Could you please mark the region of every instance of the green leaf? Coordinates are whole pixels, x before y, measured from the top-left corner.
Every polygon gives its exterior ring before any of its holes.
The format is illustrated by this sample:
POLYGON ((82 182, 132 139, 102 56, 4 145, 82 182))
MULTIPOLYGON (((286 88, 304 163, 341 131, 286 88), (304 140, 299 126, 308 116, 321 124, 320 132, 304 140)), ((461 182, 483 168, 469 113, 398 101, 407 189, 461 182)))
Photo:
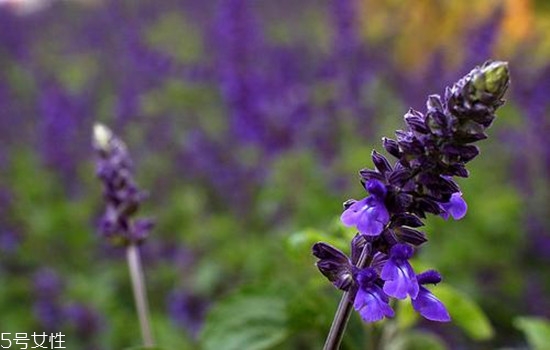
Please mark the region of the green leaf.
POLYGON ((540 350, 547 349, 550 342, 550 320, 538 317, 517 317, 514 322, 515 327, 521 330, 525 335, 530 346, 535 350, 540 350))
POLYGON ((464 330, 469 337, 475 340, 486 340, 494 337, 494 330, 483 310, 471 299, 465 294, 447 285, 443 284, 435 288, 435 294, 446 306, 452 318, 452 322, 464 330))
POLYGON ((439 337, 434 334, 425 332, 417 331, 411 331, 409 332, 402 333, 385 346, 385 350, 443 350, 447 349, 446 345, 439 337))
POLYGON ((272 348, 285 340, 289 334, 287 327, 287 303, 282 297, 270 295, 244 294, 238 294, 216 305, 209 315, 200 340, 204 350, 260 350, 272 348))

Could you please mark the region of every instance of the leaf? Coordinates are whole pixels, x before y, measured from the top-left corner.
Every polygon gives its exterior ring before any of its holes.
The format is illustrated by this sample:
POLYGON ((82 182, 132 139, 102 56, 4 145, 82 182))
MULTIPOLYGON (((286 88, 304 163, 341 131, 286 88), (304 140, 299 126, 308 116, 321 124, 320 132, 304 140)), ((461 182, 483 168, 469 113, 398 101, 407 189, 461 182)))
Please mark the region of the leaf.
POLYGON ((520 329, 525 335, 530 346, 535 350, 540 350, 547 349, 550 342, 550 320, 538 317, 519 317, 514 320, 514 324, 516 328, 520 329))
POLYGON ((465 294, 447 285, 443 284, 437 286, 434 293, 446 306, 452 318, 452 322, 464 330, 469 337, 475 340, 486 340, 494 337, 494 330, 483 310, 471 299, 465 294))
POLYGON ((395 338, 388 344, 383 348, 386 350, 443 350, 447 349, 445 344, 437 335, 430 333, 419 331, 412 331, 408 332, 402 333, 395 338))
POLYGON ((272 348, 285 340, 289 334, 287 327, 287 305, 285 300, 280 297, 271 295, 238 294, 216 305, 209 314, 201 338, 202 348, 206 350, 260 350, 272 348))

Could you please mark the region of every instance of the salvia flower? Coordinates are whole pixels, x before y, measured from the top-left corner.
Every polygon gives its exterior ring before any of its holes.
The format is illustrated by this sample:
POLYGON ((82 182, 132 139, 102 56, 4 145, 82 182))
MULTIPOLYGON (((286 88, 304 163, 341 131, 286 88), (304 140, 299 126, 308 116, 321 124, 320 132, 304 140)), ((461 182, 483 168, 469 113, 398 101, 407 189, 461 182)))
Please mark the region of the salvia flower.
POLYGON ((390 257, 384 266, 381 273, 381 278, 385 281, 384 288, 384 292, 388 295, 400 299, 404 299, 408 294, 413 299, 417 297, 419 289, 417 279, 412 267, 408 261, 413 256, 413 248, 406 244, 396 244, 391 248, 390 257))
POLYGON ((344 225, 356 227, 358 232, 352 242, 352 259, 348 258, 344 253, 325 243, 318 243, 313 246, 313 254, 318 258, 317 267, 337 288, 349 292, 350 302, 365 322, 373 322, 395 315, 390 305, 390 298, 403 299, 410 297, 414 309, 428 320, 443 322, 451 320, 445 306, 423 285, 440 283, 442 277, 433 269, 417 275, 409 261, 413 256, 415 247, 427 242, 426 234, 416 229, 423 226, 423 220, 429 212, 447 219, 452 216, 456 221, 466 215, 467 205, 460 189, 453 177, 469 177, 465 165, 479 154, 479 149, 471 143, 487 138, 485 131, 493 122, 496 109, 503 104, 502 98, 509 84, 509 75, 507 63, 494 61, 474 69, 450 88, 446 89, 444 96, 434 95, 428 96, 426 113, 410 109, 405 116, 406 129, 396 131, 396 139, 383 138, 383 148, 396 159, 393 163, 380 153, 373 151, 372 158, 375 168, 360 170, 362 182, 369 195, 361 200, 347 200, 341 220, 344 225))
POLYGON ((106 208, 101 220, 100 229, 104 236, 115 243, 126 245, 133 243, 138 243, 144 240, 153 226, 153 221, 149 219, 132 219, 146 195, 138 188, 133 177, 132 168, 132 162, 124 143, 118 138, 105 126, 99 124, 94 127, 93 145, 96 151, 97 157, 96 169, 97 175, 103 182, 104 194, 106 208))
POLYGON ((376 271, 372 268, 366 268, 359 271, 356 276, 357 283, 359 286, 354 302, 354 307, 360 315, 363 320, 367 322, 373 322, 378 321, 386 317, 394 317, 394 312, 389 303, 389 298, 382 289, 379 284, 379 277, 376 271))
POLYGON ((371 195, 359 201, 348 202, 348 207, 343 213, 340 220, 347 226, 357 226, 358 231, 362 234, 375 236, 380 234, 389 220, 389 214, 384 202, 386 191, 384 184, 375 179, 373 179, 368 181, 366 187, 371 195))

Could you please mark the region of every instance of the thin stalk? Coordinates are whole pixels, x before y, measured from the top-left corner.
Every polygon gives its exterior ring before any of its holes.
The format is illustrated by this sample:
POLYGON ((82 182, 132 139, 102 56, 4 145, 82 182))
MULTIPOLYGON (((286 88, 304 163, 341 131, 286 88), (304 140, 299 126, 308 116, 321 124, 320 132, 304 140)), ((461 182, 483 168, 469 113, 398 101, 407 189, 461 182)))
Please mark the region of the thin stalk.
MULTIPOLYGON (((337 309, 328 335, 324 345, 323 350, 338 350, 344 335, 352 310, 353 302, 350 297, 350 291, 343 292, 343 294, 337 309)), ((369 244, 366 244, 363 249, 356 265, 359 269, 363 268, 366 264, 370 249, 369 244)))
POLYGON ((138 248, 136 244, 132 243, 128 245, 126 252, 132 285, 134 297, 138 315, 143 343, 144 347, 152 347, 154 344, 153 338, 150 326, 149 308, 147 300, 147 295, 144 281, 144 277, 138 248))

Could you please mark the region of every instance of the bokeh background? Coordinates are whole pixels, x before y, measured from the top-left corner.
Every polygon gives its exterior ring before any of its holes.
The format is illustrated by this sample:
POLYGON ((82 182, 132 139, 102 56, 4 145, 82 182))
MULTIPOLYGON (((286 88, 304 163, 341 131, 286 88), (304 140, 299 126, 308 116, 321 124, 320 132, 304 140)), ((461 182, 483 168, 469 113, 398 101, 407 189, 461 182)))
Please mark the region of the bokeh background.
POLYGON ((125 140, 133 158, 138 184, 150 192, 141 212, 156 219, 157 226, 141 248, 156 340, 163 349, 320 349, 340 296, 315 268, 310 244, 322 239, 345 249, 351 233, 337 222, 345 199, 363 197, 357 170, 372 166, 369 156, 373 146, 380 150, 380 140, 403 126, 402 116, 410 106, 423 111, 427 95, 440 92, 485 59, 509 60, 512 80, 505 105, 490 132, 490 139, 481 143, 482 154, 470 165, 471 177, 460 182, 470 211, 459 223, 431 217, 426 228, 430 241, 419 251, 414 265, 439 269, 445 280, 433 292, 448 304, 454 322, 439 325, 416 319, 406 302, 399 306, 396 319, 367 327, 353 314, 343 349, 550 349, 550 281, 550 8, 546 1, 512 0, 505 1, 263 0, 0 0, 0 333, 64 332, 68 349, 125 349, 141 343, 123 250, 109 246, 97 229, 103 208, 101 186, 95 175, 91 133, 93 123, 104 122, 125 140))

